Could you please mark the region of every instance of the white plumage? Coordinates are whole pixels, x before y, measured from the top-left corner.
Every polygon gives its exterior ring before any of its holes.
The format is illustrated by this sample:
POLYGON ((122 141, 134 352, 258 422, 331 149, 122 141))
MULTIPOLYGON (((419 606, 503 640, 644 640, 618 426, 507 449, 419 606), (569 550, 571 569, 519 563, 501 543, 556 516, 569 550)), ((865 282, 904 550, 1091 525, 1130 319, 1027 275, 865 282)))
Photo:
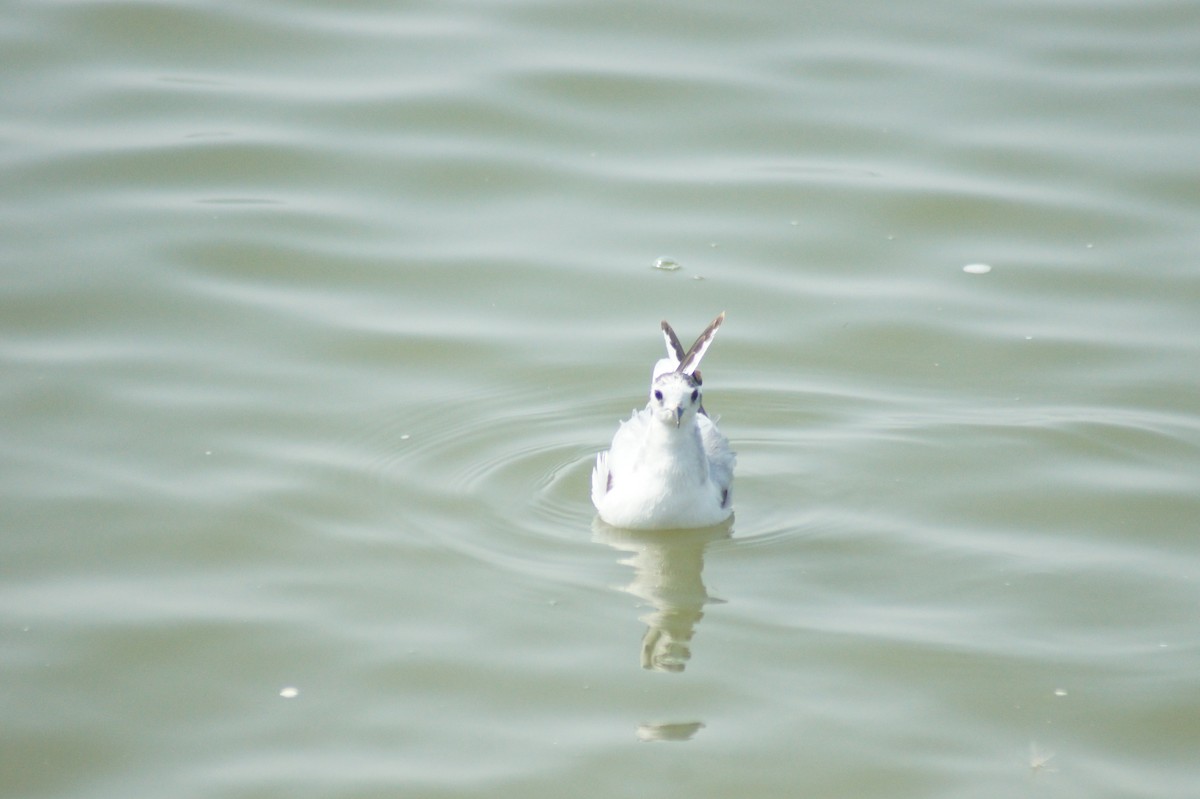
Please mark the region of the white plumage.
POLYGON ((724 436, 703 408, 699 363, 725 317, 723 312, 710 324, 686 353, 670 325, 664 320, 661 325, 667 348, 667 357, 658 361, 652 370, 652 383, 648 405, 620 424, 609 450, 598 455, 592 475, 592 500, 602 520, 613 526, 636 529, 693 528, 715 525, 727 520, 732 514, 731 486, 736 458, 724 436))

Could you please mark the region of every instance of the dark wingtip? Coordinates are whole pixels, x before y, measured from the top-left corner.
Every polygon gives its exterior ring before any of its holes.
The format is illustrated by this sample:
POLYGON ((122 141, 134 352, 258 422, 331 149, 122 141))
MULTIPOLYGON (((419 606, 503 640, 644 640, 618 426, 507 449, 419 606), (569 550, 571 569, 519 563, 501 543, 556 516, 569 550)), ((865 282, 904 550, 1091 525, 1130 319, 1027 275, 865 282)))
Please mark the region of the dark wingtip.
POLYGON ((694 361, 698 367, 700 359, 710 344, 715 333, 725 319, 726 312, 722 311, 703 331, 692 346, 681 359, 676 371, 686 373, 694 361))
POLYGON ((674 330, 666 320, 661 320, 661 328, 664 334, 669 347, 676 360, 682 360, 686 354, 674 330))

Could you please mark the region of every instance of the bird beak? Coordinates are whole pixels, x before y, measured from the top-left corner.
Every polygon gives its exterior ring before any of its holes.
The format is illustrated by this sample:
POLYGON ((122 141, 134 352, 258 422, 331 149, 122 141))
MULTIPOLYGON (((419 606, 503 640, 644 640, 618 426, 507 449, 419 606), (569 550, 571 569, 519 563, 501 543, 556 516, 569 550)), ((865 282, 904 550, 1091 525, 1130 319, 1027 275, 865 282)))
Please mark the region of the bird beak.
POLYGON ((682 406, 678 406, 675 412, 676 418, 676 428, 680 427, 682 414, 683 414, 684 410, 682 406))

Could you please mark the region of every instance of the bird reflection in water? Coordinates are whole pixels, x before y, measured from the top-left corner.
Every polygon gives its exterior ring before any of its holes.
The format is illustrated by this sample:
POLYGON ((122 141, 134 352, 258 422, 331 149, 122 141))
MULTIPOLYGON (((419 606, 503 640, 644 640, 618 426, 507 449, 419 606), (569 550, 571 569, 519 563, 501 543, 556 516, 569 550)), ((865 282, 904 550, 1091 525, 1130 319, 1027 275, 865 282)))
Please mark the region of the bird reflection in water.
POLYGON ((629 555, 620 562, 634 568, 633 582, 621 589, 642 600, 652 610, 639 618, 647 625, 641 648, 641 665, 648 670, 666 672, 682 672, 691 656, 690 644, 706 604, 724 601, 709 596, 702 578, 705 549, 711 542, 729 537, 732 523, 692 530, 664 531, 638 531, 615 528, 597 520, 593 529, 597 540, 629 555))

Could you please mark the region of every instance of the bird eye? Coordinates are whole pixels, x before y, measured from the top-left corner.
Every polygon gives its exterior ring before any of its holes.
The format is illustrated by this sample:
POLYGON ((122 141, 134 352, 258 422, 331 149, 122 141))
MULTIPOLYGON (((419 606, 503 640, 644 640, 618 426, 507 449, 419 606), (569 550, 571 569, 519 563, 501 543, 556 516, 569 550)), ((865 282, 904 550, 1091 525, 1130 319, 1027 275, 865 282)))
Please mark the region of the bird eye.
POLYGON ((694 389, 692 393, 691 394, 691 401, 694 402, 698 399, 698 393, 699 395, 698 389, 694 389))
POLYGON ((661 390, 656 390, 652 393, 655 399, 661 402, 663 399, 663 395, 661 390))

